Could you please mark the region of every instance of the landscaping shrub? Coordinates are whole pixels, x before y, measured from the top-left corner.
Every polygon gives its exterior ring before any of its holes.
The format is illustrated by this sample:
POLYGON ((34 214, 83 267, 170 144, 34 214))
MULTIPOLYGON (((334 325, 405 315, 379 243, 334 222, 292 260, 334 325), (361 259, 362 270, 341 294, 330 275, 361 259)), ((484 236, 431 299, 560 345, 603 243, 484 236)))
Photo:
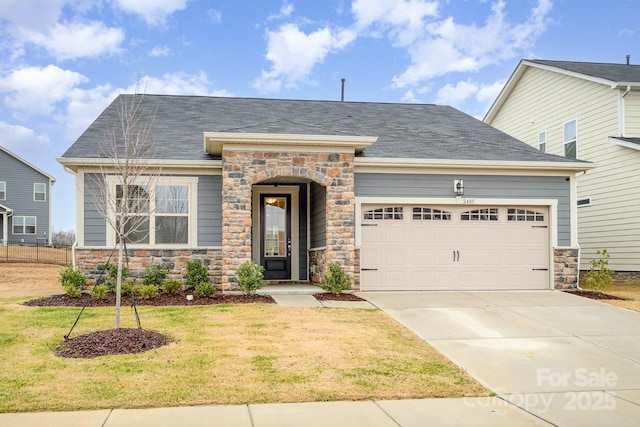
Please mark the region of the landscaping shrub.
POLYGON ((252 261, 247 261, 238 268, 236 275, 237 283, 237 288, 245 295, 255 294, 256 291, 266 285, 266 281, 264 279, 264 267, 260 266, 252 261))
POLYGON ((135 291, 139 298, 144 299, 152 299, 158 296, 158 287, 154 285, 150 284, 144 284, 135 288, 135 291))
POLYGON ((82 295, 82 291, 81 289, 74 286, 74 285, 69 284, 64 286, 65 293, 70 297, 74 298, 78 298, 82 295))
POLYGON ((65 290, 66 294, 72 297, 80 297, 82 293, 86 286, 87 277, 82 273, 80 269, 74 268, 70 265, 68 265, 62 269, 59 276, 59 282, 65 290))
POLYGON ((335 294, 339 294, 351 287, 351 279, 343 270, 339 263, 334 262, 329 265, 328 272, 324 274, 322 283, 320 285, 321 288, 326 291, 335 294))
POLYGON ((163 264, 156 264, 147 268, 144 275, 143 280, 143 285, 153 285, 157 287, 161 286, 166 279, 170 268, 163 264))
POLYGON ((600 256, 600 258, 595 258, 591 260, 591 270, 586 275, 586 280, 587 286, 591 287, 595 292, 602 293, 609 289, 613 281, 613 271, 608 268, 610 255, 605 248, 602 250, 597 250, 596 254, 600 256))
POLYGON ((133 290, 135 286, 135 282, 132 280, 128 280, 121 283, 121 295, 124 296, 130 296, 133 294, 133 290))
POLYGON ((185 281, 186 288, 192 288, 203 282, 209 282, 210 280, 208 272, 208 266, 202 263, 201 259, 195 259, 187 262, 187 272, 184 277, 185 281))
POLYGON ((163 284, 163 291, 167 294, 175 294, 179 292, 182 288, 182 282, 176 279, 167 279, 163 284))
POLYGON ((194 292, 197 296, 202 297, 210 297, 214 295, 216 291, 216 288, 212 283, 208 282, 201 282, 195 286, 195 290, 194 292))
MULTIPOLYGON (((116 288, 117 284, 117 275, 118 267, 116 263, 106 262, 108 263, 100 264, 98 267, 106 273, 106 276, 103 283, 107 286, 109 291, 114 292, 116 288)), ((127 267, 123 265, 122 272, 122 280, 126 279, 129 275, 130 271, 127 267)))
POLYGON ((106 284, 101 284, 99 285, 95 285, 93 289, 91 294, 93 298, 97 300, 101 300, 105 299, 108 292, 108 288, 106 284))

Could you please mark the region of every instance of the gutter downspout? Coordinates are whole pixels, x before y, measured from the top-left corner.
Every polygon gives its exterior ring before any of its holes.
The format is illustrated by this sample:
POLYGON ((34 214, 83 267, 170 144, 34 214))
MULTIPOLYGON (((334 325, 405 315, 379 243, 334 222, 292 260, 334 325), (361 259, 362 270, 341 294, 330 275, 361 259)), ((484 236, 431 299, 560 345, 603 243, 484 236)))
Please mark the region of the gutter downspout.
MULTIPOLYGON (((581 253, 581 248, 578 241, 578 236, 576 235, 576 245, 578 249, 578 253, 577 266, 578 264, 577 273, 577 277, 576 288, 581 291, 584 289, 580 287, 580 275, 581 253)), ((576 174, 575 173, 576 196, 577 200, 577 178, 586 174, 586 170, 576 174)), ((575 221, 578 222, 577 205, 577 201, 576 203, 576 214, 575 221)), ((577 226, 576 228, 576 233, 577 235, 577 226)))
POLYGON ((628 95, 631 90, 631 86, 627 84, 626 90, 622 94, 620 98, 620 104, 619 109, 620 113, 619 122, 619 135, 624 138, 625 135, 626 122, 625 117, 626 113, 625 104, 624 98, 628 95))

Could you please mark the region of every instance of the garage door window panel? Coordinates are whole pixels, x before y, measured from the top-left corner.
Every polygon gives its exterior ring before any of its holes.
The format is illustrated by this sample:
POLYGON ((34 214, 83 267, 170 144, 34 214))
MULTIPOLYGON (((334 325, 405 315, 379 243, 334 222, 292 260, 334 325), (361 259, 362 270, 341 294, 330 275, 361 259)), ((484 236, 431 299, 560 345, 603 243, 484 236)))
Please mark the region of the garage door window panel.
POLYGON ((538 222, 545 222, 545 217, 544 213, 539 212, 531 210, 522 209, 516 208, 509 208, 507 218, 508 221, 515 221, 538 222))
POLYGON ((371 209, 364 212, 364 220, 403 220, 403 207, 383 207, 381 208, 371 209))
POLYGON ((462 212, 460 218, 461 221, 499 221, 498 208, 484 208, 462 212))
POLYGON ((437 209, 428 208, 420 207, 414 207, 413 212, 412 219, 419 221, 423 220, 428 221, 434 220, 435 221, 450 221, 452 217, 450 212, 445 211, 437 209))

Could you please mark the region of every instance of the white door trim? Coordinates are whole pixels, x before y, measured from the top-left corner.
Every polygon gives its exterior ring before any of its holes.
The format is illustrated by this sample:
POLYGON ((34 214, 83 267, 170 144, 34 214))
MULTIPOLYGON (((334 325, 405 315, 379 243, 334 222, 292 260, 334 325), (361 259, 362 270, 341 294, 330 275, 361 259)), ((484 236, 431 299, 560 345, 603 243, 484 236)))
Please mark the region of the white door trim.
POLYGON ((291 281, 300 281, 299 262, 299 186, 275 185, 258 185, 252 186, 252 258, 254 262, 260 263, 261 245, 260 196, 263 194, 283 194, 290 195, 291 199, 291 235, 292 239, 291 270, 291 281))

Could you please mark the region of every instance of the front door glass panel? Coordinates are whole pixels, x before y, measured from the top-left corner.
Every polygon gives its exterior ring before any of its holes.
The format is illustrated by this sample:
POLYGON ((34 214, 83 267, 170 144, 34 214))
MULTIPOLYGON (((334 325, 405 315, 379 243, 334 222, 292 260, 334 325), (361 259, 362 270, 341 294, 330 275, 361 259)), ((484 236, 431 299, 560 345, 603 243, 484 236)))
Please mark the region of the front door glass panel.
POLYGON ((280 257, 287 256, 287 217, 286 213, 287 209, 287 199, 284 197, 264 197, 264 204, 265 225, 264 236, 264 257, 280 257))

